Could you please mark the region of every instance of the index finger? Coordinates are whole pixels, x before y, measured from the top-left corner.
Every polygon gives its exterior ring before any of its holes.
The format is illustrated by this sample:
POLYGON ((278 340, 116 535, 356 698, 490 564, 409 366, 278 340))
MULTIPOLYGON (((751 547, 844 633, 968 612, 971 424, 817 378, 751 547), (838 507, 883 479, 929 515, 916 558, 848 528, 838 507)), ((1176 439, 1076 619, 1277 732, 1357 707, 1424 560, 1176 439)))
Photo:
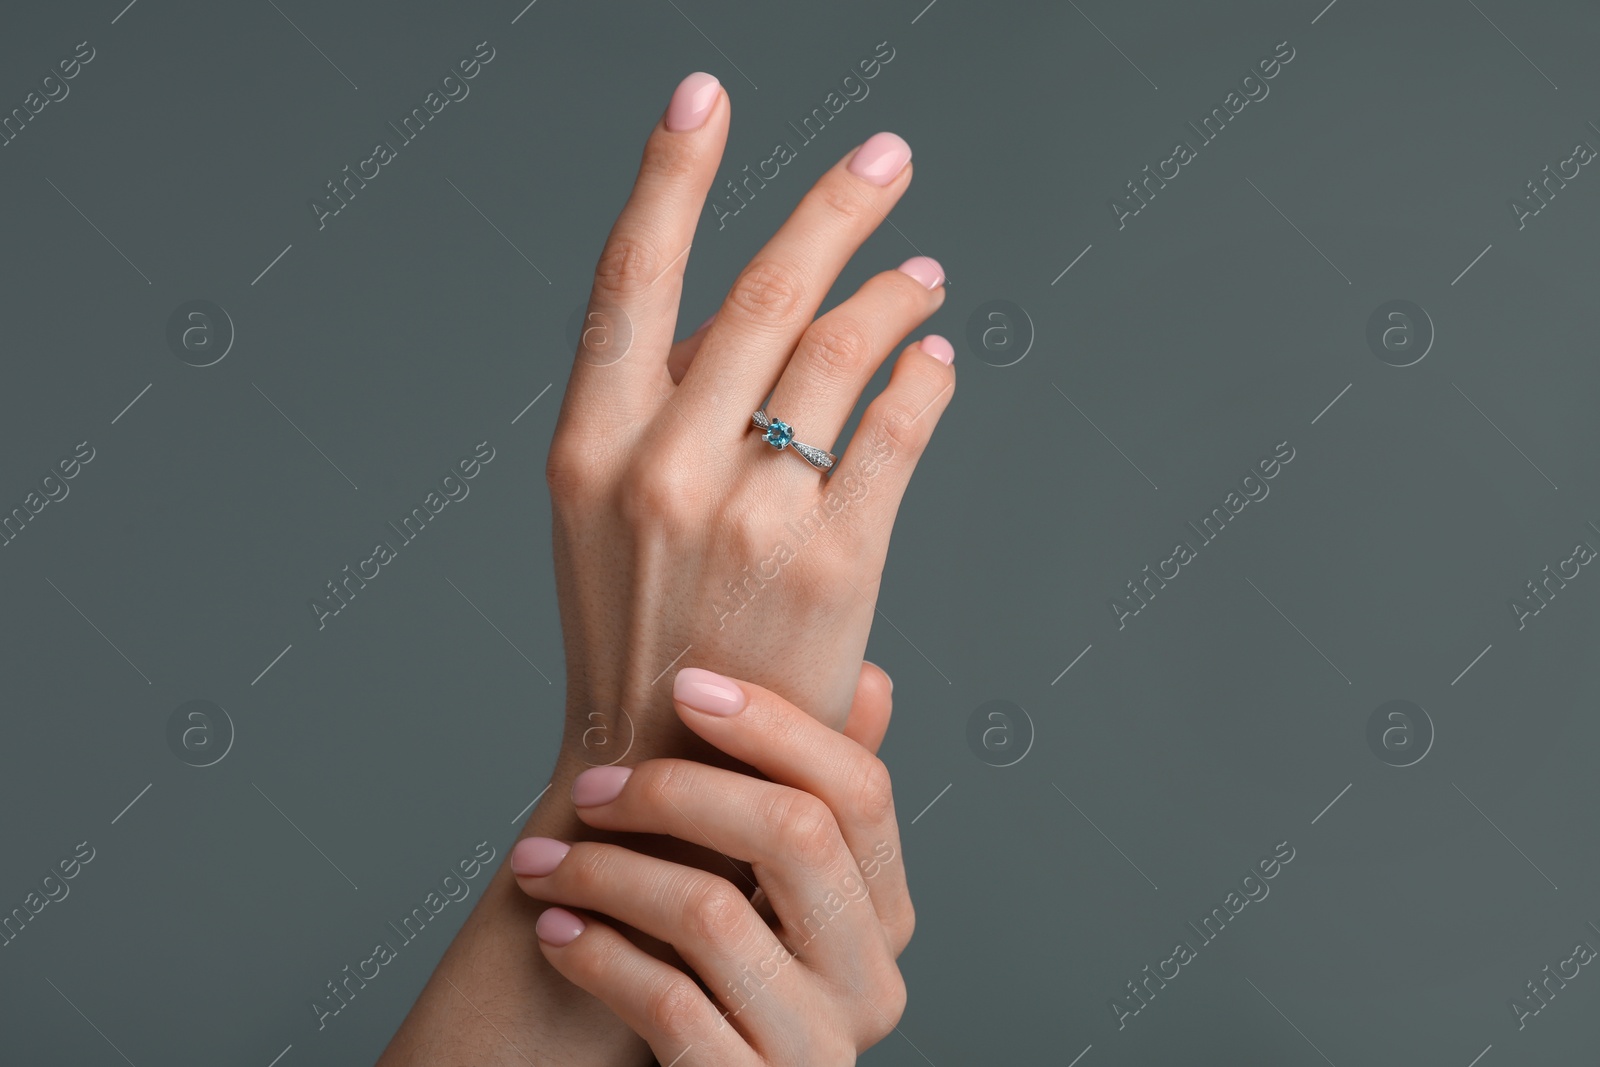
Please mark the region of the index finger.
MULTIPOLYGON (((640 408, 653 403, 670 383, 664 357, 671 347, 687 254, 728 135, 730 108, 727 95, 714 75, 696 72, 683 79, 645 145, 634 187, 607 239, 597 263, 585 324, 602 325, 605 329, 583 332, 565 404, 578 409, 594 406, 614 411, 619 395, 640 408), (590 333, 621 336, 620 350, 590 350, 590 333)), ((610 419, 595 419, 604 427, 610 419)))

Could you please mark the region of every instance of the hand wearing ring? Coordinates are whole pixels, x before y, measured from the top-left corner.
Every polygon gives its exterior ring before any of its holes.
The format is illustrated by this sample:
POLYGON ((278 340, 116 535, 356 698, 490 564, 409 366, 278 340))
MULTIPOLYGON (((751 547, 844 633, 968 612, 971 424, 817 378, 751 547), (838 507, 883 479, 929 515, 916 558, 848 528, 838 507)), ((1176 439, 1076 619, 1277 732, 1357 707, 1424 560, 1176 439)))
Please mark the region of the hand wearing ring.
POLYGON ((727 289, 715 315, 684 337, 674 338, 695 236, 717 173, 731 114, 729 98, 714 78, 698 74, 686 80, 645 150, 638 182, 597 263, 588 310, 619 330, 584 330, 548 453, 557 584, 566 658, 570 758, 578 765, 614 761, 632 736, 618 709, 640 730, 630 760, 688 743, 658 680, 664 669, 706 662, 777 691, 833 726, 845 719, 874 616, 874 599, 896 511, 915 466, 955 388, 954 349, 935 334, 903 343, 945 301, 944 269, 925 255, 884 263, 854 288, 827 299, 847 264, 912 182, 911 147, 892 133, 873 135, 830 168, 727 289), (828 477, 797 477, 793 462, 762 454, 779 443, 828 477), (872 382, 887 361, 893 368, 881 388, 872 382), (752 423, 766 439, 760 449, 750 440, 752 423))
POLYGON ((575 759, 615 756, 583 749, 597 722, 623 708, 634 722, 665 719, 671 712, 654 680, 680 654, 679 667, 715 658, 720 668, 770 686, 831 725, 843 723, 855 682, 854 668, 817 666, 860 662, 874 617, 873 597, 901 496, 955 385, 954 350, 945 339, 928 334, 891 359, 898 344, 943 303, 945 275, 940 263, 919 255, 877 272, 823 313, 821 305, 854 252, 883 220, 911 180, 910 146, 893 134, 877 134, 835 164, 733 282, 715 315, 680 341, 673 340, 686 263, 727 132, 728 97, 713 87, 702 127, 677 131, 658 127, 646 152, 639 183, 598 261, 589 309, 628 327, 626 351, 589 352, 596 330, 583 333, 548 456, 559 602, 566 640, 570 747, 575 759), (748 441, 753 424, 768 446, 792 451, 828 477, 798 479, 748 441), (878 369, 892 361, 887 384, 867 403, 846 445, 837 444, 878 369), (772 613, 816 622, 803 645, 768 621, 772 613))
MULTIPOLYGON (((697 72, 684 79, 648 135, 636 183, 598 258, 583 329, 545 461, 567 697, 562 750, 525 834, 570 841, 595 834, 574 815, 571 786, 583 769, 660 759, 727 760, 679 720, 668 676, 701 665, 765 688, 831 727, 845 727, 858 685, 896 512, 956 387, 955 348, 934 333, 904 343, 945 302, 944 269, 927 256, 867 263, 868 277, 836 294, 841 274, 912 183, 911 148, 897 135, 881 132, 843 153, 733 280, 714 315, 686 337, 676 337, 693 243, 712 199, 733 112, 729 96, 713 76, 697 72), (778 413, 786 424, 769 438, 816 464, 795 441, 839 452, 826 478, 805 476, 750 442, 751 412, 778 413)), ((641 1041, 598 1000, 574 991, 531 947, 530 909, 499 891, 485 893, 383 1061, 386 1067, 474 1061, 505 1035, 462 1010, 463 999, 491 998, 521 1042, 560 1046, 571 1063, 647 1063, 641 1041)), ((641 836, 639 851, 673 862, 725 870, 728 860, 696 845, 641 836)), ((751 1064, 694 1054, 698 1067, 751 1064)), ((874 809, 891 810, 890 793, 872 789, 874 809)))
POLYGON ((794 440, 794 430, 790 425, 780 420, 771 419, 764 410, 757 410, 751 418, 754 427, 765 431, 762 439, 775 449, 781 451, 786 447, 791 448, 815 468, 826 473, 831 470, 836 461, 834 453, 794 440))

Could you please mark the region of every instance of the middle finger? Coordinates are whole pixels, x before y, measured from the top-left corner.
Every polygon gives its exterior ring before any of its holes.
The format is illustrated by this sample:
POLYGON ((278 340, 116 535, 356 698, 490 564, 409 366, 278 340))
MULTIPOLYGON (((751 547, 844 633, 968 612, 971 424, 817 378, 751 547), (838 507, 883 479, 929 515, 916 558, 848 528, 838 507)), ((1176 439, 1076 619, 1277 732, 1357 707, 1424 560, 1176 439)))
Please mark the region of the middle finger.
POLYGON ((916 256, 892 271, 885 271, 869 279, 859 291, 809 326, 771 394, 768 415, 796 426, 796 434, 817 447, 831 450, 865 387, 894 346, 943 304, 943 268, 930 257, 916 256))
POLYGON ((780 229, 742 271, 727 296, 681 384, 680 403, 701 409, 708 417, 727 418, 731 434, 742 434, 748 425, 748 416, 767 396, 840 271, 909 186, 911 148, 896 134, 879 132, 828 171, 807 194, 780 229))

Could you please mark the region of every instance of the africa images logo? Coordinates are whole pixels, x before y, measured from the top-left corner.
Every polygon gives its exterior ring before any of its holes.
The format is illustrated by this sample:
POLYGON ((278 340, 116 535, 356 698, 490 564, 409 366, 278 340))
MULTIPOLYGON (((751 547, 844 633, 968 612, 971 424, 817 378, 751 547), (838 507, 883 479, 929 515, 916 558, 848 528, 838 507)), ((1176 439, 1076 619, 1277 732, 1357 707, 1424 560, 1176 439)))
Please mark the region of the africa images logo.
POLYGON ((1250 103, 1264 101, 1271 91, 1268 83, 1298 54, 1288 41, 1284 40, 1275 45, 1273 55, 1258 61, 1255 67, 1240 80, 1239 90, 1228 92, 1221 106, 1213 107, 1197 127, 1192 120, 1187 124, 1198 142, 1198 147, 1187 140, 1178 141, 1172 148, 1170 156, 1157 161, 1154 172, 1149 164, 1143 167, 1143 177, 1126 183, 1127 194, 1108 199, 1108 208, 1120 231, 1125 228, 1127 219, 1140 213, 1166 184, 1180 176, 1183 168, 1198 158, 1198 151, 1218 138, 1230 122, 1238 117, 1250 103))
POLYGON ((472 90, 467 82, 476 77, 495 57, 496 51, 485 40, 477 45, 472 56, 459 61, 455 68, 441 78, 439 88, 428 92, 420 105, 414 107, 396 124, 392 121, 388 124, 396 139, 376 142, 370 156, 357 162, 355 172, 347 163, 342 169, 343 177, 325 182, 328 195, 309 198, 308 205, 320 229, 325 229, 327 219, 340 213, 366 184, 380 176, 383 168, 398 158, 398 148, 409 144, 451 103, 464 101, 472 90))
POLYGON ((788 125, 796 135, 797 144, 786 140, 777 142, 770 157, 755 163, 754 169, 747 163, 742 169, 742 177, 725 179, 723 191, 714 191, 706 206, 717 218, 719 230, 725 228, 727 219, 740 213, 767 182, 778 178, 784 167, 798 158, 798 151, 821 135, 829 122, 836 117, 851 103, 864 101, 870 92, 868 82, 879 74, 883 67, 895 58, 896 51, 886 39, 875 46, 873 56, 862 60, 839 80, 839 88, 827 93, 822 104, 801 118, 798 126, 791 120, 788 125))

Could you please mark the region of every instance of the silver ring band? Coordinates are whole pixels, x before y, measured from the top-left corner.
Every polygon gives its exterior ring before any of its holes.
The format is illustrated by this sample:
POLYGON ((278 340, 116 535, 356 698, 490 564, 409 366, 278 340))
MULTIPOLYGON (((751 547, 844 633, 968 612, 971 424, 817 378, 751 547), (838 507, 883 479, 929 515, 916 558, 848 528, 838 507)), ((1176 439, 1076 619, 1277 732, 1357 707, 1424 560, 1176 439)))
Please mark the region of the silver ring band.
POLYGON ((788 424, 770 417, 763 409, 752 414, 752 426, 763 431, 763 440, 777 450, 791 449, 817 469, 826 473, 835 465, 836 457, 831 452, 794 440, 794 429, 788 424))

